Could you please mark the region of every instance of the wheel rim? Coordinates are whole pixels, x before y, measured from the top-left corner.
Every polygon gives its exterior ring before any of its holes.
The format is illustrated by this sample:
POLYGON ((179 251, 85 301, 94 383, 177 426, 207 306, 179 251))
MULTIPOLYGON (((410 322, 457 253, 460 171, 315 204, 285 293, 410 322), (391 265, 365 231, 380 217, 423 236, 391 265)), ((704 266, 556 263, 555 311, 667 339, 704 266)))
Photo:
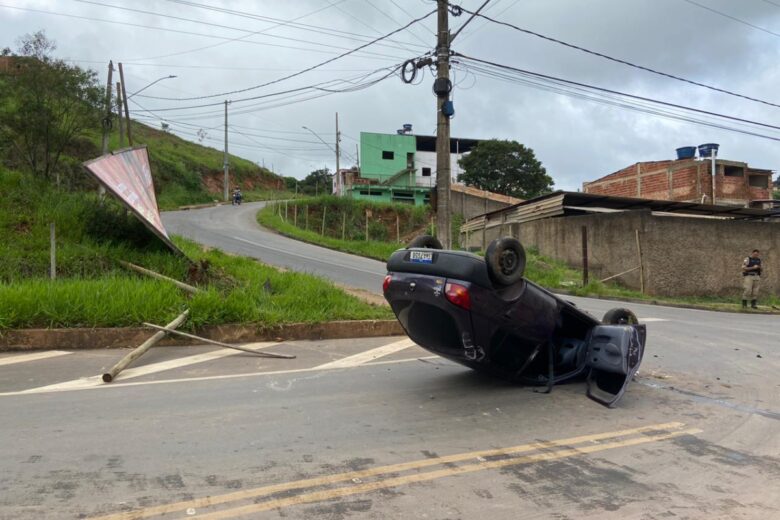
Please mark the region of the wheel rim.
POLYGON ((518 262, 518 258, 516 253, 512 250, 507 250, 502 252, 499 259, 499 263, 503 274, 508 275, 512 274, 514 271, 518 262))

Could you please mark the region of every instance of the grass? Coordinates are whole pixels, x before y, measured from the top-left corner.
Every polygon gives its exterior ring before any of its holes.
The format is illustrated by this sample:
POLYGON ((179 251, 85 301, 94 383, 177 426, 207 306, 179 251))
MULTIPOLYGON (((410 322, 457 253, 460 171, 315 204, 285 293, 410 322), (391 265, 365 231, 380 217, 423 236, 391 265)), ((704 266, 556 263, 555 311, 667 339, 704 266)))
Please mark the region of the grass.
POLYGON ((203 279, 196 283, 203 291, 197 295, 187 295, 169 284, 130 273, 118 265, 118 260, 126 260, 180 280, 186 280, 190 264, 186 259, 174 255, 132 217, 128 217, 122 208, 110 202, 99 204, 95 195, 59 191, 25 175, 0 169, 0 242, 4 245, 0 259, 0 329, 31 327, 106 327, 138 325, 145 320, 164 324, 188 307, 192 313, 186 327, 232 323, 276 324, 359 319, 388 319, 393 317, 389 308, 370 305, 342 291, 329 282, 306 274, 282 272, 249 259, 228 255, 216 250, 206 250, 192 242, 174 236, 175 243, 194 261, 208 264, 203 279), (57 230, 57 280, 48 280, 49 252, 48 222, 55 222, 57 230))

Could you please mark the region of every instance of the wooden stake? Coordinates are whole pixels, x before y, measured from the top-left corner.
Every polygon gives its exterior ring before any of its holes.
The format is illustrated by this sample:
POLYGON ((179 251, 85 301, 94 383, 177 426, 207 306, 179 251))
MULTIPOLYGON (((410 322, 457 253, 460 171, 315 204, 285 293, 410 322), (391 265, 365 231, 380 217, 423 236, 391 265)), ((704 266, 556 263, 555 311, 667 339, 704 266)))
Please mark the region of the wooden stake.
POLYGON ((309 220, 308 205, 306 205, 305 208, 305 228, 308 232, 309 226, 309 220))
POLYGON ((55 223, 51 222, 50 225, 50 276, 51 280, 56 280, 56 238, 55 223))
POLYGON ((285 200, 285 204, 284 209, 285 212, 284 217, 285 222, 289 221, 288 220, 288 202, 289 201, 285 200))
POLYGON ((324 236, 326 217, 327 206, 323 205, 322 221, 321 232, 321 236, 324 236))
POLYGON ((399 216, 396 212, 396 226, 397 242, 400 242, 400 221, 399 216))
POLYGON ((294 226, 298 227, 297 226, 297 204, 295 204, 294 207, 294 226))
MULTIPOLYGON (((153 346, 168 334, 164 331, 159 331, 131 352, 124 357, 107 372, 103 374, 102 378, 104 382, 108 383, 113 381, 120 372, 150 349, 153 346)), ((186 310, 171 322, 165 326, 166 329, 174 329, 181 325, 187 318, 190 310, 186 310)))
POLYGON ((346 220, 346 212, 343 212, 342 215, 342 236, 341 234, 342 240, 345 240, 346 220))
POLYGON ((582 246, 582 258, 583 280, 583 287, 587 286, 589 281, 588 264, 588 235, 586 226, 581 226, 582 246))
POLYGON ((263 357, 286 359, 296 359, 295 355, 280 354, 271 352, 259 351, 244 347, 229 344, 183 332, 166 327, 159 326, 154 324, 144 322, 143 325, 152 328, 188 338, 223 347, 250 353, 263 357))
POLYGON ((644 279, 643 258, 639 234, 639 230, 635 230, 635 234, 636 240, 639 263, 640 287, 640 291, 643 295, 645 292, 644 279))
POLYGON ((181 289, 194 294, 200 292, 198 288, 168 277, 134 264, 119 259, 119 264, 126 268, 156 279, 167 281, 174 284, 181 289))
POLYGON ((366 212, 365 231, 365 240, 368 241, 369 241, 369 219, 368 212, 366 212))

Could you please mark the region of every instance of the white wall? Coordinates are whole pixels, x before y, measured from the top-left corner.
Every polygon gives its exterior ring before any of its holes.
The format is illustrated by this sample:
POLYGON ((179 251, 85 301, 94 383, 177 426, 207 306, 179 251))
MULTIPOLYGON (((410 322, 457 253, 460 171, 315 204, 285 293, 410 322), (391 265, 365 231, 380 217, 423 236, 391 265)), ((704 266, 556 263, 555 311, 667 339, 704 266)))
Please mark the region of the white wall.
MULTIPOLYGON (((416 181, 418 186, 434 187, 436 180, 436 152, 418 151, 415 154, 416 181), (427 167, 431 168, 431 177, 422 177, 422 167, 427 167)), ((462 171, 458 164, 458 160, 466 154, 450 154, 451 164, 450 163, 452 181, 454 182, 462 171)))

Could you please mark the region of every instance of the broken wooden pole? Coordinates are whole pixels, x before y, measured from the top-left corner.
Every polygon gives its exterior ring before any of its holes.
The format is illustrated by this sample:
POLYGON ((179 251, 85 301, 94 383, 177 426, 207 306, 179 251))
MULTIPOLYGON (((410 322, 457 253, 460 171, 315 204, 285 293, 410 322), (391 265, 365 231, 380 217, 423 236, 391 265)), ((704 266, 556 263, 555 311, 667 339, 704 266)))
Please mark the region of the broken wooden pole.
POLYGON ((176 330, 169 327, 165 327, 145 322, 142 325, 155 329, 184 337, 227 348, 250 353, 263 357, 286 359, 295 359, 297 356, 269 352, 259 351, 244 347, 229 344, 195 335, 176 330))
MULTIPOLYGON (((153 346, 167 335, 167 332, 159 331, 123 358, 111 368, 108 372, 103 374, 102 378, 104 382, 108 383, 114 380, 117 375, 129 365, 145 353, 153 346)), ((186 310, 166 326, 166 329, 173 329, 181 325, 187 318, 190 310, 186 310)))
POLYGON ((179 281, 134 264, 119 259, 119 263, 124 267, 153 278, 170 282, 174 284, 181 289, 194 294, 200 292, 200 289, 179 281))

